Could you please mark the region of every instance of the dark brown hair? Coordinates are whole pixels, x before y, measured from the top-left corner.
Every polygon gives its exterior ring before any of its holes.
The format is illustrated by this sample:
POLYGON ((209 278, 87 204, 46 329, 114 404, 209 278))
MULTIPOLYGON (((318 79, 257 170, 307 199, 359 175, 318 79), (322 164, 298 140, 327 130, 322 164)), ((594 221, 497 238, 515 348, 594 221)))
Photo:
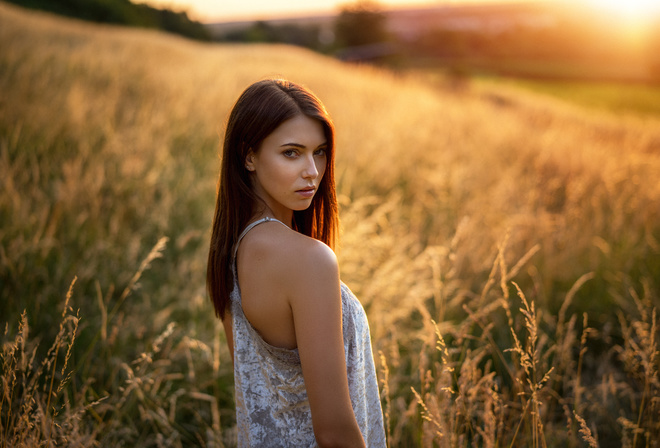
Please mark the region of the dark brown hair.
POLYGON ((240 234, 253 215, 255 203, 258 199, 252 190, 250 177, 245 165, 246 158, 250 149, 257 151, 264 139, 285 121, 301 114, 317 120, 322 124, 327 144, 327 166, 317 192, 308 209, 294 212, 293 225, 298 232, 322 241, 334 249, 338 226, 337 205, 334 174, 334 126, 325 108, 317 97, 306 88, 286 80, 269 79, 254 83, 240 95, 229 116, 225 135, 215 211, 213 221, 207 269, 207 288, 217 317, 224 318, 233 284, 232 269, 234 247, 240 234))

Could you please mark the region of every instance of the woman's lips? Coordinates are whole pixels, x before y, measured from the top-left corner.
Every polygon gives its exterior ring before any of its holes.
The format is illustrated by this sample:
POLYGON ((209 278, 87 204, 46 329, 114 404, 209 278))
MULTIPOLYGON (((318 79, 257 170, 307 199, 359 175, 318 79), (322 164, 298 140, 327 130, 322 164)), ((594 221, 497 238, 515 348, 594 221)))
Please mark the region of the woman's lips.
POLYGON ((314 196, 315 192, 316 189, 313 187, 308 187, 310 188, 306 188, 295 191, 302 196, 306 198, 309 198, 314 196))

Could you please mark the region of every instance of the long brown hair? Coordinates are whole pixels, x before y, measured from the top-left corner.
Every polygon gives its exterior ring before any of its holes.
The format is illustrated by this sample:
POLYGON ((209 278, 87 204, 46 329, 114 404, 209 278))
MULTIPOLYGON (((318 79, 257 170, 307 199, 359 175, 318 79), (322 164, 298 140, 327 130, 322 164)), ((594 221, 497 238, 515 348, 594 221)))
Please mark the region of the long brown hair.
POLYGON ((294 212, 293 225, 298 232, 322 241, 334 249, 338 226, 338 219, 334 172, 334 126, 324 106, 314 94, 305 88, 292 82, 279 79, 269 79, 254 83, 240 95, 229 116, 225 135, 216 204, 211 235, 207 269, 207 288, 217 317, 224 318, 233 284, 232 269, 234 247, 240 234, 252 217, 254 204, 258 199, 252 189, 249 174, 245 166, 246 158, 250 149, 257 151, 264 139, 285 121, 301 114, 317 120, 322 124, 327 144, 327 166, 317 192, 308 209, 294 212))

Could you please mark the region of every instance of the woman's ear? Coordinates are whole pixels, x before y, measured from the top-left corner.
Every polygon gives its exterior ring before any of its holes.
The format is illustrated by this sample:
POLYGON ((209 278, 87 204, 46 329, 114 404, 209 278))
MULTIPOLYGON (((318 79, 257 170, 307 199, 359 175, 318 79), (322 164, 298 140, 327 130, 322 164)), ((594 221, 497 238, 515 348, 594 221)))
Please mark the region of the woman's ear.
POLYGON ((254 154, 252 150, 249 150, 245 160, 245 167, 248 171, 252 172, 255 170, 254 163, 254 154))

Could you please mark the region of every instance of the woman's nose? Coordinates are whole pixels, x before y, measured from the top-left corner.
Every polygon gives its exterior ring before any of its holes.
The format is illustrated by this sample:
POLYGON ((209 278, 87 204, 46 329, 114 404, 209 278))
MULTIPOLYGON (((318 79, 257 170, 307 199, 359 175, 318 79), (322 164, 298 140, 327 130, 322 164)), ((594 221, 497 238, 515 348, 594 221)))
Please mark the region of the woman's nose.
POLYGON ((313 155, 306 158, 303 173, 303 178, 309 178, 313 179, 317 177, 319 172, 313 155))

